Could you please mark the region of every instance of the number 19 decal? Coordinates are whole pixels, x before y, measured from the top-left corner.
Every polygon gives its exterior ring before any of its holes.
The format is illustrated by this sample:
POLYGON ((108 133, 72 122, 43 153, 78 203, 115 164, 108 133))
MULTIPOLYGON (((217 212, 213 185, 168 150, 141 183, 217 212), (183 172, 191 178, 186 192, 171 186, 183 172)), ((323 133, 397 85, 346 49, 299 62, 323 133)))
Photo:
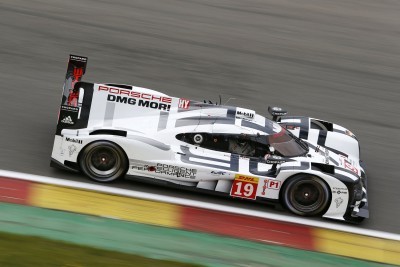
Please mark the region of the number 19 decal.
POLYGON ((250 199, 256 199, 256 195, 258 184, 259 178, 250 176, 238 175, 236 175, 232 185, 230 195, 234 197, 238 197, 250 199))

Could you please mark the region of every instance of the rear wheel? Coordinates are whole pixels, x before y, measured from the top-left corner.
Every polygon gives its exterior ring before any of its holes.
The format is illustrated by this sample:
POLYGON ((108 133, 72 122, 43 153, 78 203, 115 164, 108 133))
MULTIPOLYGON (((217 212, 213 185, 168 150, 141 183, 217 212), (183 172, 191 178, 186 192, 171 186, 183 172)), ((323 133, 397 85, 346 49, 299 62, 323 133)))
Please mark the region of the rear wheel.
POLYGON ((295 176, 286 182, 283 189, 283 201, 286 207, 292 212, 296 214, 304 216, 308 216, 317 215, 325 211, 328 206, 330 199, 330 190, 326 184, 319 178, 315 176, 309 175, 304 174, 295 176))
POLYGON ((123 176, 127 172, 128 161, 123 150, 115 144, 107 141, 99 141, 90 144, 85 148, 80 157, 79 162, 81 168, 84 173, 90 178, 96 181, 101 182, 110 182, 115 180, 123 176))

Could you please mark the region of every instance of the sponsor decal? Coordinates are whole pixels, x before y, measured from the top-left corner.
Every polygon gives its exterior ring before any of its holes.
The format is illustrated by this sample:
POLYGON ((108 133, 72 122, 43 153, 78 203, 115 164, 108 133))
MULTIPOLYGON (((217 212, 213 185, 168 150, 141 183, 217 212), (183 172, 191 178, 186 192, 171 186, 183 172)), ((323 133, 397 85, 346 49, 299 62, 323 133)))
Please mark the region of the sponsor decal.
POLYGON ((69 155, 70 156, 71 156, 75 153, 76 149, 77 149, 75 145, 70 145, 69 147, 68 145, 69 155))
POLYGON ((339 158, 341 162, 345 169, 347 169, 353 172, 358 175, 359 171, 356 167, 354 167, 355 162, 353 160, 349 159, 346 157, 342 155, 340 155, 340 158, 339 158))
POLYGON ((268 186, 266 186, 270 189, 278 190, 280 188, 281 182, 282 181, 269 180, 268 182, 268 186))
POLYGON ((67 105, 70 106, 77 107, 78 105, 79 94, 79 90, 71 89, 70 88, 69 94, 67 100, 67 105))
POLYGON ((70 55, 70 59, 80 61, 86 63, 87 61, 87 57, 76 56, 74 55, 70 55))
POLYGON ((76 79, 76 81, 80 80, 83 75, 84 71, 83 68, 78 68, 74 67, 73 72, 73 76, 75 81, 76 79))
POLYGON ((68 111, 75 112, 79 112, 79 108, 78 107, 68 106, 62 105, 61 108, 62 111, 68 111))
POLYGON ((250 182, 254 183, 258 183, 259 179, 258 177, 249 176, 241 175, 235 175, 235 180, 239 181, 250 182))
POLYGON ((172 165, 157 163, 157 165, 155 169, 155 173, 167 175, 172 176, 179 178, 183 178, 194 179, 196 178, 197 170, 198 169, 194 169, 176 166, 172 165))
POLYGON ((344 161, 344 166, 345 168, 350 170, 356 174, 358 175, 358 169, 352 165, 349 161, 345 160, 344 161))
POLYGON ((144 107, 149 108, 160 110, 169 111, 171 107, 171 105, 154 101, 145 100, 122 96, 109 94, 106 99, 111 102, 123 103, 125 104, 136 105, 140 107, 144 107))
POLYGON ((171 104, 172 102, 172 98, 170 97, 154 95, 146 93, 137 92, 125 89, 116 88, 104 86, 99 86, 97 91, 104 91, 109 93, 110 94, 136 98, 145 100, 161 102, 162 103, 171 104))
POLYGON ((253 119, 255 115, 255 112, 251 110, 248 109, 238 108, 236 110, 236 118, 249 119, 253 119))
POLYGON ((149 170, 149 165, 132 165, 131 168, 132 170, 145 171, 149 170))
POLYGON ((262 194, 263 195, 267 194, 266 193, 267 188, 268 189, 279 190, 279 189, 281 185, 281 181, 277 181, 268 179, 265 179, 264 182, 264 184, 262 188, 263 189, 262 194))
POLYGON ((56 133, 57 135, 61 135, 62 128, 63 129, 73 125, 78 121, 79 107, 61 105, 61 106, 59 114, 57 128, 56 133))
POLYGON ((73 125, 74 123, 71 118, 71 116, 68 116, 64 117, 61 121, 61 123, 68 124, 69 124, 73 125))
POLYGON ((66 141, 79 144, 82 144, 83 141, 78 139, 66 137, 66 141))
POLYGON ((267 194, 266 193, 267 186, 268 182, 268 180, 264 180, 264 184, 262 188, 263 189, 262 194, 263 195, 267 194))
POLYGON ((237 197, 249 199, 256 199, 256 195, 259 179, 260 178, 256 177, 244 175, 236 174, 231 188, 230 195, 233 197, 237 197))
POLYGON ((281 164, 286 162, 284 158, 280 156, 275 155, 274 154, 272 158, 270 154, 266 154, 264 158, 265 159, 267 164, 281 164))
POLYGON ((279 116, 283 116, 286 115, 286 110, 285 112, 282 108, 278 107, 272 107, 271 110, 273 111, 273 115, 279 116))
POLYGON ((343 199, 340 197, 339 197, 335 199, 336 207, 336 208, 340 208, 338 207, 343 203, 343 199))
POLYGON ((190 100, 182 98, 180 98, 178 104, 178 108, 187 109, 189 108, 190 104, 190 100))
POLYGON ((347 188, 341 188, 333 187, 332 193, 334 193, 339 195, 341 194, 346 195, 348 192, 347 188))
POLYGON ((64 84, 63 93, 63 99, 65 99, 62 104, 67 105, 76 106, 78 105, 77 101, 78 99, 79 91, 74 89, 76 83, 80 81, 85 72, 87 63, 87 59, 88 58, 74 55, 70 55, 64 84))
POLYGON ((226 174, 226 172, 222 171, 211 171, 211 174, 215 176, 221 176, 226 174))

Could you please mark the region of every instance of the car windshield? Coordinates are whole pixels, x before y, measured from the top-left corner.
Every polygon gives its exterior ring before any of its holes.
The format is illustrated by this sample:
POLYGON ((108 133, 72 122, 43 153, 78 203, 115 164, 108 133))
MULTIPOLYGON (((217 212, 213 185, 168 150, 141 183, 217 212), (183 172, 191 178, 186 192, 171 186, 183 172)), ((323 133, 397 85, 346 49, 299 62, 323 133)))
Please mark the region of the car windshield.
POLYGON ((282 130, 278 133, 268 136, 268 143, 280 154, 285 157, 291 157, 302 156, 308 152, 308 145, 302 140, 293 135, 291 132, 282 127, 282 130))

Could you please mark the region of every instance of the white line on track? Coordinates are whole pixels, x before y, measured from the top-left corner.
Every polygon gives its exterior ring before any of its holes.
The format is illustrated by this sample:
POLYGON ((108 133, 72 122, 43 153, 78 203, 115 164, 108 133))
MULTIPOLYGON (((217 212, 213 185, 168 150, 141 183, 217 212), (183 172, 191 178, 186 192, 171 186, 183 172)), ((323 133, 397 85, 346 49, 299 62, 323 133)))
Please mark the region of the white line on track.
POLYGON ((254 211, 246 209, 210 203, 206 203, 199 201, 161 195, 151 193, 147 193, 131 190, 115 188, 99 185, 89 184, 81 182, 70 181, 43 176, 16 172, 3 170, 0 170, 0 177, 25 180, 34 182, 61 186, 79 189, 89 190, 93 191, 142 199, 168 203, 205 209, 248 216, 250 216, 291 223, 309 226, 340 231, 368 236, 399 241, 400 241, 400 235, 381 231, 362 229, 360 229, 354 226, 348 226, 333 224, 335 223, 313 221, 305 218, 298 218, 282 215, 273 214, 266 212, 254 211))

